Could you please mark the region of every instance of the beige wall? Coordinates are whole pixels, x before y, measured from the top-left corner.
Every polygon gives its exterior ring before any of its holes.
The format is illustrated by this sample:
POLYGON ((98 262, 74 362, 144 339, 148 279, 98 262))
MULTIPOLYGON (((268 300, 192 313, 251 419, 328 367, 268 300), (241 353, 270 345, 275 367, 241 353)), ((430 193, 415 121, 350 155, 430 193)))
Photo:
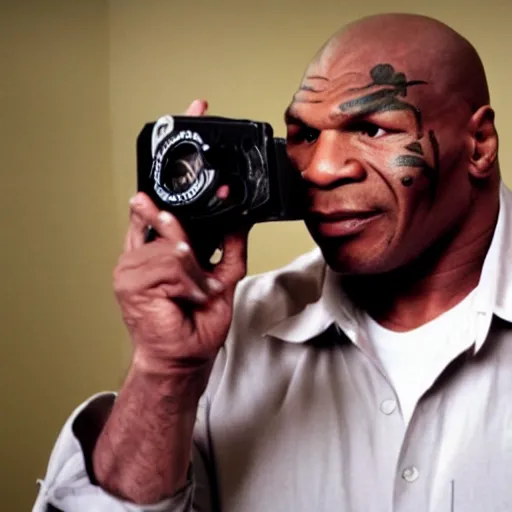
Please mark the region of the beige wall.
POLYGON ((71 2, 67 0, 46 0, 42 2, 2 2, 0 9, 0 127, 1 198, 0 203, 1 246, 0 319, 1 360, 0 381, 0 510, 28 511, 35 495, 37 477, 41 476, 57 432, 71 409, 93 392, 119 383, 122 369, 118 362, 123 333, 110 289, 112 268, 120 245, 120 232, 116 225, 111 164, 108 76, 108 28, 107 5, 104 1, 71 2))
MULTIPOLYGON (((111 277, 126 220, 126 202, 135 189, 135 138, 144 123, 164 113, 181 113, 192 98, 205 97, 210 101, 211 113, 270 121, 283 136, 282 112, 297 85, 305 65, 321 43, 342 24, 357 17, 383 10, 418 12, 441 18, 469 37, 479 49, 487 66, 502 143, 502 163, 507 182, 512 184, 512 151, 506 146, 512 134, 510 83, 512 72, 507 64, 512 41, 509 26, 512 4, 506 0, 467 1, 462 8, 457 0, 433 1, 363 1, 351 6, 338 0, 296 1, 197 0, 188 2, 124 0, 73 2, 62 0, 2 2, 0 6, 0 133, 2 198, 0 205, 2 234, 0 303, 2 352, 1 380, 0 495, 11 511, 28 510, 35 494, 35 479, 42 475, 54 439, 69 411, 93 391, 116 387, 122 377, 129 350, 110 289, 111 277)), ((301 224, 256 226, 251 236, 250 273, 259 272, 284 263, 313 246, 301 224)))

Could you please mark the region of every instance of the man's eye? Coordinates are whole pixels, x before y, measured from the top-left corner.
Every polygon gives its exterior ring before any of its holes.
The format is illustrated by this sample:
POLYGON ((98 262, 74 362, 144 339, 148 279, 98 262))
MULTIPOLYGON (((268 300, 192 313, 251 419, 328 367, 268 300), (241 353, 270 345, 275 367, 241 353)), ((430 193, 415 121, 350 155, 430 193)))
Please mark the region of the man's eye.
POLYGON ((378 138, 384 136, 389 132, 382 128, 372 123, 365 122, 363 123, 359 123, 355 126, 352 127, 353 131, 361 132, 360 133, 371 138, 378 138))
POLYGON ((298 143, 304 142, 308 143, 312 143, 316 141, 319 137, 320 131, 306 126, 303 126, 296 130, 294 130, 290 133, 289 137, 293 142, 298 143))

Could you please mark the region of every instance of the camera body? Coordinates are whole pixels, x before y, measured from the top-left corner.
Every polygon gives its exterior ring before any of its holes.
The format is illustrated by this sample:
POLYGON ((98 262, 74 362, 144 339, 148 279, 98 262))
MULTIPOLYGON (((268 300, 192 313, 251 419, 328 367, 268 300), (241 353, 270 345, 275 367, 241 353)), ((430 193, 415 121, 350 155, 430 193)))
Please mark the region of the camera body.
POLYGON ((160 209, 168 211, 178 218, 188 232, 205 237, 209 232, 221 234, 257 223, 272 221, 299 220, 304 218, 305 205, 303 179, 287 158, 285 139, 274 138, 272 126, 267 123, 210 116, 191 117, 166 115, 144 126, 137 139, 137 188, 148 195, 160 209))

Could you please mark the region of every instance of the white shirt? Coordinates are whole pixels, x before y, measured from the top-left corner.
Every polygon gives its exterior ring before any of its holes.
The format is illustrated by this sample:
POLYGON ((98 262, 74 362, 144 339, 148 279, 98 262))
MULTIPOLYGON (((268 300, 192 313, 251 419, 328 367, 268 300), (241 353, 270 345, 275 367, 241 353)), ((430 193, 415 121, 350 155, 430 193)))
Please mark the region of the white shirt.
POLYGON ((418 400, 430 387, 440 373, 454 359, 454 353, 461 353, 469 348, 474 338, 465 328, 466 320, 477 313, 473 311, 475 291, 473 291, 456 306, 433 320, 415 329, 404 332, 396 332, 383 327, 367 314, 363 312, 363 326, 376 356, 395 390, 405 424, 408 425, 418 400))
POLYGON ((90 483, 78 434, 90 424, 92 406, 115 398, 108 392, 88 399, 71 414, 58 437, 33 512, 45 512, 48 503, 66 512, 176 511, 266 512, 270 511, 317 512, 351 511, 356 512, 495 512, 512 510, 512 192, 502 185, 499 220, 483 268, 481 282, 474 295, 472 311, 460 331, 467 329, 468 351, 454 337, 446 341, 453 356, 418 402, 406 427, 396 401, 397 391, 383 372, 361 323, 361 316, 343 294, 339 278, 328 269, 317 249, 281 269, 244 279, 237 288, 234 315, 228 338, 216 361, 208 387, 202 399, 194 429, 194 451, 189 480, 186 487, 166 501, 150 506, 138 506, 122 501, 90 483))

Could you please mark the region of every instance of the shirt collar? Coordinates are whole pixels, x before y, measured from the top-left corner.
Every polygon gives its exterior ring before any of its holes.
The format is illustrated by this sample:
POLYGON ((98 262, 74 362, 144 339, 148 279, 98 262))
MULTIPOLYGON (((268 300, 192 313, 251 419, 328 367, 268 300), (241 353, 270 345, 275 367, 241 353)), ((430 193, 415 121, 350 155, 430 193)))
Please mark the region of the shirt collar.
MULTIPOLYGON (((475 298, 475 308, 477 313, 476 330, 475 353, 481 348, 485 341, 494 314, 506 321, 512 322, 512 191, 502 182, 500 186, 500 204, 498 218, 492 241, 483 266, 480 280, 475 298)), ((297 343, 305 342, 319 335, 335 323, 355 344, 364 340, 359 339, 360 314, 344 293, 340 284, 340 277, 324 264, 323 270, 324 276, 320 295, 317 300, 306 305, 299 313, 285 318, 266 331, 267 334, 288 342, 297 343)), ((321 254, 318 250, 317 257, 321 258, 321 254)))
MULTIPOLYGON (((357 329, 359 314, 343 291, 339 281, 339 276, 335 273, 324 263, 322 268, 323 280, 317 300, 308 304, 298 313, 287 317, 280 321, 264 333, 290 343, 302 343, 312 339, 324 332, 330 327, 334 325, 342 329, 347 336, 354 341, 357 335, 357 329)), ((318 250, 317 257, 322 258, 321 254, 318 250)))
MULTIPOLYGON (((330 311, 326 306, 326 302, 323 290, 327 281, 324 276, 324 282, 322 292, 316 301, 308 304, 298 313, 287 317, 270 328, 265 334, 276 337, 284 341, 295 343, 300 343, 308 341, 328 329, 334 322, 334 318, 330 311)), ((327 271, 327 267, 324 267, 324 271, 327 271)))
POLYGON ((512 192, 503 181, 500 185, 500 202, 498 219, 489 250, 485 259, 475 298, 475 307, 477 314, 475 352, 481 349, 487 336, 492 319, 494 315, 508 322, 512 322, 512 192))

